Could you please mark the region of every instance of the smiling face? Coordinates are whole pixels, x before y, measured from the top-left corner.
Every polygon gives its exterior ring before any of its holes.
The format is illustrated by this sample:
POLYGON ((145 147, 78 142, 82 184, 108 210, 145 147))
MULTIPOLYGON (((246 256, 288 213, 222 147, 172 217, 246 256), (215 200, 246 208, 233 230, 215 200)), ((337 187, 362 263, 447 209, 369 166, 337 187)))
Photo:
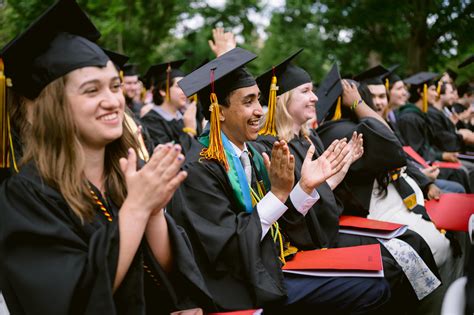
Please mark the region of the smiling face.
POLYGON ((390 90, 390 100, 389 102, 391 107, 395 109, 399 107, 405 105, 408 100, 408 93, 403 82, 404 81, 398 81, 396 82, 395 82, 390 90))
POLYGON ((382 116, 386 109, 388 105, 387 95, 385 86, 383 84, 380 84, 376 85, 368 85, 368 88, 371 94, 373 103, 374 104, 374 108, 375 112, 381 116, 382 116))
MULTIPOLYGON (((183 91, 179 86, 178 83, 182 78, 183 77, 177 77, 171 80, 172 84, 169 89, 170 93, 170 99, 168 103, 174 108, 177 110, 180 110, 185 108, 187 102, 187 98, 183 91)), ((164 101, 166 97, 166 90, 160 90, 160 93, 163 99, 164 101)), ((166 87, 166 82, 164 86, 166 87)))
POLYGON ((301 85, 291 90, 292 94, 287 104, 287 111, 291 116, 295 124, 299 126, 303 125, 309 120, 315 117, 316 110, 315 106, 318 99, 313 90, 313 86, 310 82, 301 85))
POLYGON ((122 136, 125 100, 122 92, 120 80, 117 70, 110 60, 105 68, 94 67, 86 67, 75 70, 71 72, 67 75, 65 87, 66 97, 72 112, 75 125, 77 129, 79 138, 83 146, 98 148, 102 147, 122 136))
POLYGON ((260 128, 259 123, 263 115, 263 111, 259 101, 260 90, 257 85, 238 89, 233 91, 228 98, 228 106, 220 106, 221 112, 221 128, 230 141, 242 149, 244 143, 248 141, 252 141, 257 139, 258 133, 260 128))

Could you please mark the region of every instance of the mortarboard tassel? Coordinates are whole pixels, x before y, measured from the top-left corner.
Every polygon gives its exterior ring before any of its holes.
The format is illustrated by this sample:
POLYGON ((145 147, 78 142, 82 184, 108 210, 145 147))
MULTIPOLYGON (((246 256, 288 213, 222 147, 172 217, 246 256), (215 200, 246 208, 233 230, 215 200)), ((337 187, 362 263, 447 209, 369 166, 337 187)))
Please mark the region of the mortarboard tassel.
MULTIPOLYGON (((275 136, 277 135, 276 131, 275 116, 276 111, 277 93, 278 89, 277 82, 277 78, 273 72, 270 89, 269 95, 268 108, 267 118, 265 122, 264 127, 259 131, 259 135, 270 135, 275 136)), ((274 72, 274 68, 273 71, 274 72)))
POLYGON ((437 100, 439 100, 441 94, 441 90, 442 82, 440 81, 438 81, 437 88, 436 87, 437 96, 437 100))
POLYGON ((427 113, 428 109, 428 97, 427 92, 428 94, 428 88, 426 82, 423 86, 423 90, 422 105, 422 111, 425 113, 427 113))
POLYGON ((222 140, 221 134, 220 119, 220 110, 217 97, 214 91, 214 70, 211 70, 211 92, 210 96, 211 104, 209 108, 211 113, 209 122, 210 126, 209 137, 209 145, 200 152, 200 156, 206 159, 211 160, 215 160, 224 165, 227 172, 229 170, 229 166, 226 157, 222 140))
POLYGON ((122 83, 124 80, 124 74, 123 70, 120 70, 119 73, 119 77, 122 83))
POLYGON ((342 100, 340 95, 337 100, 337 103, 334 115, 331 120, 337 120, 341 119, 342 115, 341 108, 341 102, 342 100))
POLYGON ((197 93, 195 94, 193 94, 190 98, 189 96, 189 101, 192 102, 196 103, 197 106, 198 101, 198 97, 197 93))
POLYGON ((166 72, 167 72, 166 85, 166 95, 165 97, 167 102, 171 101, 170 100, 170 82, 171 66, 169 63, 166 72))
POLYGON ((387 91, 389 91, 390 83, 389 85, 389 80, 387 77, 385 80, 385 87, 387 91))
POLYGON ((3 59, 0 58, 0 138, 0 168, 10 168, 9 157, 9 126, 8 115, 6 105, 6 78, 4 72, 4 66, 3 59))

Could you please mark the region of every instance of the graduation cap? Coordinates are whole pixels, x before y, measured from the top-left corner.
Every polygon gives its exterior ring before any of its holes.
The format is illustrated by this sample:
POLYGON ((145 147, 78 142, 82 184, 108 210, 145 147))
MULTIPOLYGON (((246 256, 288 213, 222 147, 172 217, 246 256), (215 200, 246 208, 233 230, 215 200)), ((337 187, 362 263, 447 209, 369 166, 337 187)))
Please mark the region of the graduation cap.
POLYGON ((384 74, 385 74, 390 71, 381 65, 377 65, 377 66, 371 68, 353 77, 354 80, 369 85, 377 85, 384 84, 384 83, 381 78, 384 74))
POLYGON ((121 68, 123 72, 123 76, 137 76, 139 75, 138 66, 139 65, 132 63, 131 63, 123 65, 121 68))
POLYGON ((392 66, 387 69, 388 71, 381 76, 381 79, 385 85, 387 91, 391 89, 389 88, 394 85, 393 84, 399 81, 402 81, 402 78, 394 72, 399 68, 399 64, 397 64, 392 66))
MULTIPOLYGON (((423 102, 422 111, 426 113, 428 109, 427 90, 429 85, 436 85, 435 79, 439 76, 437 73, 429 72, 419 72, 405 79, 404 82, 411 85, 410 89, 412 93, 416 93, 417 89, 421 87, 423 88, 423 102)), ((439 95, 440 85, 439 83, 437 86, 438 95, 439 95)))
POLYGON ((169 90, 171 85, 171 80, 177 77, 184 77, 185 73, 179 69, 186 60, 187 59, 181 59, 179 60, 166 62, 150 66, 145 75, 145 80, 147 89, 158 84, 160 82, 166 81, 166 99, 168 102, 170 98, 170 94, 169 90))
POLYGON ((260 89, 262 95, 266 98, 268 109, 266 116, 265 124, 258 134, 265 135, 271 135, 276 136, 276 129, 274 117, 276 109, 276 97, 289 91, 303 84, 312 82, 310 75, 306 71, 299 67, 292 64, 291 61, 304 50, 303 49, 299 49, 288 57, 278 65, 271 68, 257 78, 256 81, 260 89))
POLYGON ((129 57, 125 55, 103 48, 102 49, 112 62, 114 63, 118 70, 123 69, 123 66, 124 68, 126 63, 129 59, 129 57))
MULTIPOLYGON (((5 86, 7 83, 18 94, 34 100, 48 84, 74 70, 89 66, 105 67, 110 59, 100 47, 94 43, 101 35, 94 25, 74 0, 60 0, 49 8, 22 33, 6 45, 1 51, 0 74, 0 129, 2 137, 8 136, 8 118, 4 102, 6 90, 5 86)), ((1 141, 0 154, 0 167, 8 167, 8 157, 5 161, 5 154, 9 155, 8 140, 1 141)))
POLYGON ((316 90, 316 96, 318 97, 318 101, 316 105, 316 109, 318 124, 319 124, 325 119, 327 115, 331 110, 333 106, 337 101, 335 117, 332 118, 339 119, 341 116, 341 97, 343 90, 341 82, 341 78, 339 72, 337 64, 334 64, 333 66, 321 83, 320 87, 316 90))
POLYGON ((236 47, 192 72, 179 81, 178 84, 188 98, 197 93, 201 102, 203 114, 210 122, 209 141, 209 146, 201 151, 201 156, 206 159, 216 160, 224 165, 228 169, 228 165, 222 143, 220 128, 219 113, 219 105, 218 100, 222 101, 233 91, 242 88, 256 85, 256 82, 252 75, 245 70, 244 65, 255 59, 257 55, 238 47, 236 47))
POLYGON ((458 65, 458 69, 460 69, 467 66, 472 63, 474 62, 474 55, 472 55, 470 56, 458 65))

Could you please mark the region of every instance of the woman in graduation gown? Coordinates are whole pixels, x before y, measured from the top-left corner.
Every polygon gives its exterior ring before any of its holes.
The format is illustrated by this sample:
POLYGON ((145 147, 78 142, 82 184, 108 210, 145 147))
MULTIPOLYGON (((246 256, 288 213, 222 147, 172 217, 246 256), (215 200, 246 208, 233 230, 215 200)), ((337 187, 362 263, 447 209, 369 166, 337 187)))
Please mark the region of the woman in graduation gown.
MULTIPOLYGON (((302 50, 299 50, 279 65, 257 78, 260 89, 263 95, 270 95, 269 100, 270 105, 265 120, 265 124, 256 143, 256 148, 268 153, 271 149, 274 142, 278 140, 287 140, 290 151, 295 156, 295 180, 299 180, 303 162, 309 150, 314 150, 314 158, 318 157, 326 150, 317 133, 313 130, 308 129, 307 123, 314 115, 317 98, 312 91, 312 82, 308 73, 301 68, 291 64, 291 60, 302 50), (270 93, 272 78, 276 79, 277 84, 273 85, 275 90, 278 87, 278 92, 270 93)), ((311 209, 307 215, 303 216, 296 212, 287 212, 280 218, 279 223, 283 228, 285 237, 291 246, 305 250, 332 247, 341 247, 379 243, 377 239, 368 237, 339 234, 339 217, 343 211, 343 207, 334 195, 333 191, 344 177, 350 165, 360 158, 363 152, 362 137, 354 134, 349 145, 353 151, 347 156, 348 164, 339 172, 317 188, 320 199, 311 209)), ((391 303, 386 306, 395 313, 401 311, 399 302, 403 301, 414 308, 417 302, 416 296, 404 275, 401 268, 386 249, 382 246, 382 250, 385 276, 391 285, 392 295, 391 303)), ((411 231, 399 237, 413 246, 423 258, 436 275, 437 269, 428 246, 420 236, 411 231)))
MULTIPOLYGON (((443 284, 448 284, 458 276, 462 263, 459 254, 458 242, 451 242, 444 234, 437 230, 433 223, 429 219, 424 208, 424 198, 422 192, 413 179, 404 174, 403 168, 406 164, 406 158, 399 142, 384 120, 378 116, 360 118, 362 111, 371 111, 367 105, 362 102, 362 108, 356 105, 358 120, 344 119, 326 122, 319 127, 317 131, 326 146, 332 139, 343 137, 350 137, 355 130, 364 134, 364 155, 360 160, 353 164, 344 180, 337 188, 335 192, 342 202, 347 213, 379 220, 405 224, 422 236, 430 248, 440 272, 443 284), (456 250, 450 248, 451 243, 456 250)), ((344 92, 357 89, 353 83, 343 81, 344 86, 344 92)))
POLYGON ((142 123, 147 129, 154 145, 162 144, 172 142, 180 144, 183 148, 184 153, 190 148, 198 136, 202 131, 202 121, 197 114, 197 101, 191 101, 190 103, 177 83, 186 75, 178 68, 187 60, 184 59, 175 61, 168 62, 151 66, 144 77, 149 81, 153 92, 153 107, 141 119, 142 123))
MULTIPOLYGON (((118 72, 111 60, 94 42, 101 35, 74 0, 61 0, 51 7, 22 34, 4 48, 2 54, 6 74, 13 83, 12 89, 31 100, 34 104, 32 125, 27 138, 20 172, 6 181, 0 190, 0 220, 1 288, 11 314, 146 314, 144 294, 144 263, 164 288, 168 283, 167 278, 179 273, 178 279, 199 291, 200 279, 185 235, 162 210, 186 174, 179 169, 183 161, 179 146, 160 146, 145 166, 137 171, 137 146, 134 135, 125 127, 123 119, 125 102, 121 90, 118 72), (68 22, 64 24, 54 23, 59 20, 68 22)), ((178 291, 167 291, 177 304, 178 291)), ((168 305, 163 305, 162 312, 169 312, 168 305)), ((167 298, 155 296, 159 300, 167 298)))

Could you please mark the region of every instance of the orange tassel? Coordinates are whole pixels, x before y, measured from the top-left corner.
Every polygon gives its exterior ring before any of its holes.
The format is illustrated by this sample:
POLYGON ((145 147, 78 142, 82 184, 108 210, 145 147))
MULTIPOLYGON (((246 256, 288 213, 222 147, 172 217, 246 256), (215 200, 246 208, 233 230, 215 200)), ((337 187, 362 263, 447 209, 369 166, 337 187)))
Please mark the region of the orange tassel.
POLYGON ((228 172, 229 166, 226 157, 222 141, 221 133, 220 120, 219 118, 220 114, 220 110, 216 94, 212 92, 210 96, 211 104, 209 109, 211 112, 210 119, 209 124, 210 122, 209 143, 208 148, 204 148, 200 153, 200 156, 206 159, 211 160, 216 160, 223 165, 228 172))
POLYGON ((389 91, 390 86, 389 81, 389 80, 387 77, 385 80, 385 86, 387 91, 389 91))
POLYGON ((269 95, 268 110, 266 119, 264 127, 259 131, 259 135, 268 135, 277 136, 276 128, 276 124, 275 117, 276 110, 277 94, 278 88, 277 83, 277 79, 274 74, 272 77, 269 95))
POLYGON ((342 100, 340 95, 337 100, 337 103, 334 115, 331 120, 337 120, 341 119, 342 115, 341 108, 341 102, 342 100))
POLYGON ((426 82, 423 87, 422 107, 422 111, 425 113, 427 113, 428 109, 428 88, 426 82))
POLYGON ((9 149, 9 144, 10 140, 9 133, 10 135, 9 127, 8 114, 6 106, 6 78, 4 72, 4 66, 3 59, 0 58, 0 168, 10 168, 9 149))

